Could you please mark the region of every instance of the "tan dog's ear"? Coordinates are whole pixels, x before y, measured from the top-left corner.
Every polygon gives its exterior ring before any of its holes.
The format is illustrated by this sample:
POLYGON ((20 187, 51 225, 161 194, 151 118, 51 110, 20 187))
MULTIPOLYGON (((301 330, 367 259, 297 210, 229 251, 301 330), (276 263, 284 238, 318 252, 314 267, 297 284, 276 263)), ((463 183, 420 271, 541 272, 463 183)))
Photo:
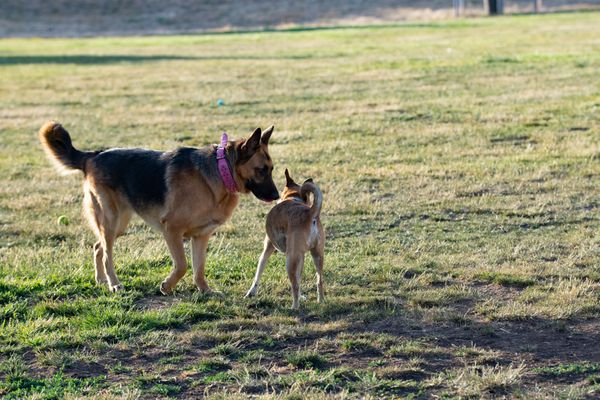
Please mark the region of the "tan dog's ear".
POLYGON ((290 187, 294 185, 298 185, 296 183, 291 177, 288 171, 288 169, 285 170, 286 183, 286 187, 290 187))
POLYGON ((313 183, 313 179, 311 178, 309 178, 305 180, 304 183, 310 182, 313 183))
POLYGON ((260 128, 256 128, 256 129, 250 137, 240 144, 240 153, 241 151, 240 157, 242 160, 246 160, 252 157, 253 154, 260 148, 261 130, 260 128))
POLYGON ((268 145, 269 140, 274 129, 274 126, 271 126, 265 130, 262 134, 261 139, 261 144, 268 145))

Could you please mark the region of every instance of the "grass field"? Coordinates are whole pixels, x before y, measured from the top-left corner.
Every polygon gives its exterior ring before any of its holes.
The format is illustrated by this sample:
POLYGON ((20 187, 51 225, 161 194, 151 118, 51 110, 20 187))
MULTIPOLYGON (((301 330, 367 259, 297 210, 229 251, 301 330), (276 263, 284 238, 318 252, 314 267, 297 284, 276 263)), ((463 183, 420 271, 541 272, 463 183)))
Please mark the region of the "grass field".
POLYGON ((393 26, 215 35, 86 39, 0 39, 0 395, 8 399, 241 397, 292 398, 492 397, 594 398, 600 393, 600 13, 574 13, 393 26), (239 138, 258 126, 276 125, 271 147, 277 185, 283 186, 285 166, 300 180, 312 176, 324 192, 323 222, 327 231, 325 274, 327 303, 317 304, 313 262, 307 259, 302 288, 307 297, 299 312, 290 311, 291 298, 282 255, 271 257, 258 298, 244 299, 260 254, 268 206, 249 196, 243 198, 231 221, 211 239, 207 270, 210 284, 224 293, 220 297, 197 294, 189 272, 170 297, 161 296, 157 288, 172 266, 165 242, 138 219, 115 246, 117 272, 126 290, 115 295, 94 284, 92 253, 93 237, 81 215, 81 176, 58 176, 43 155, 35 133, 47 119, 57 119, 71 132, 75 145, 82 149, 133 146, 161 149, 216 143, 223 129, 239 138), (67 227, 56 222, 62 214, 71 220, 67 227))

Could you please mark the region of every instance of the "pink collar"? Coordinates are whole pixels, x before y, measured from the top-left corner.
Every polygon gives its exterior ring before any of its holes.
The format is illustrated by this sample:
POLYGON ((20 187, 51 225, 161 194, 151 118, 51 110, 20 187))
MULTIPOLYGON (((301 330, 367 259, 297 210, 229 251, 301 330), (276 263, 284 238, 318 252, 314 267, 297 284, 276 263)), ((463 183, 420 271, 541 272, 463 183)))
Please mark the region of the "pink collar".
POLYGON ((238 192, 237 186, 233 177, 225 152, 225 148, 227 144, 228 137, 226 132, 223 132, 221 140, 221 144, 217 148, 217 166, 222 180, 228 192, 233 193, 238 192))

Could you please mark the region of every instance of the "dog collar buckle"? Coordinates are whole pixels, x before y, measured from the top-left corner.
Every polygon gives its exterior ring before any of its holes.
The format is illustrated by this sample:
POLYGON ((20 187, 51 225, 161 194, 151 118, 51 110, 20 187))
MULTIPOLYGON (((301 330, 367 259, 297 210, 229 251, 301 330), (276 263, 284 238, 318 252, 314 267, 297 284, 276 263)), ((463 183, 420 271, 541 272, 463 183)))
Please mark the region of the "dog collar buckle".
POLYGON ((234 179, 227 158, 226 160, 225 149, 227 144, 228 138, 227 133, 223 132, 220 145, 217 148, 216 156, 217 160, 217 166, 222 180, 228 192, 233 193, 237 192, 237 186, 234 179))

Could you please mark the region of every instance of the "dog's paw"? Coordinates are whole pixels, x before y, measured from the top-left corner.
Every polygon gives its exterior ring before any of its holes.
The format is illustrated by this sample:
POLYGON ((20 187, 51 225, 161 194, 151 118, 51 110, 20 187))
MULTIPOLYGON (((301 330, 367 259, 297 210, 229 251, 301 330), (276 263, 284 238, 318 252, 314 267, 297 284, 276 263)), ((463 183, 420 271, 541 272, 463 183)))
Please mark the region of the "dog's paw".
POLYGON ((250 298, 256 296, 257 292, 257 288, 252 287, 247 293, 246 292, 245 298, 250 298))
POLYGON ((172 294, 172 290, 171 289, 167 289, 165 281, 160 284, 160 291, 163 295, 167 296, 172 294))
POLYGON ((114 293, 115 292, 121 291, 124 290, 124 286, 121 284, 116 284, 118 285, 110 286, 110 291, 114 293))

